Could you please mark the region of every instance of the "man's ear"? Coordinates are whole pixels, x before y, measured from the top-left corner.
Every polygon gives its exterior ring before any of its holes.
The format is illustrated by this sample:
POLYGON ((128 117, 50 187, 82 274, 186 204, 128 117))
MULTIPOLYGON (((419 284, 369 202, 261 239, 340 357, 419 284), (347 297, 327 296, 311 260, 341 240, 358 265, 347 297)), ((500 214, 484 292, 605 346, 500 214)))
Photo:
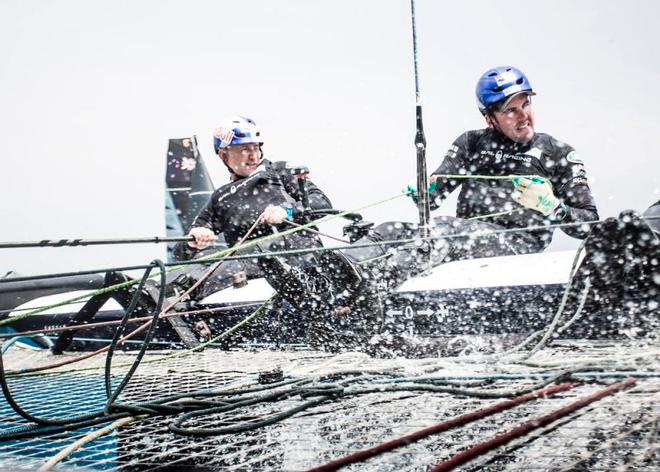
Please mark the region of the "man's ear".
POLYGON ((487 114, 484 114, 484 118, 489 128, 495 128, 495 124, 492 117, 489 113, 485 113, 487 114))
POLYGON ((217 153, 219 158, 226 164, 227 162, 227 152, 223 149, 218 149, 218 151, 217 153))

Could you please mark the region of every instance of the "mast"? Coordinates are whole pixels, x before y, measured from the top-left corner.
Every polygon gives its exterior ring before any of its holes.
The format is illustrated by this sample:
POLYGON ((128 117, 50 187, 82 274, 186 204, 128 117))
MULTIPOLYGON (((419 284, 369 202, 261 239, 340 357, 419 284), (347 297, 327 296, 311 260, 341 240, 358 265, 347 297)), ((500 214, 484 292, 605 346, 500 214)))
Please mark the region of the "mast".
POLYGON ((413 43, 414 68, 416 103, 416 132, 415 136, 416 158, 417 180, 417 188, 418 198, 417 203, 419 218, 419 234, 421 238, 425 238, 429 236, 430 205, 429 206, 428 183, 428 179, 425 154, 426 142, 423 127, 421 96, 419 84, 419 79, 417 55, 416 20, 415 15, 415 0, 411 0, 411 11, 413 43))

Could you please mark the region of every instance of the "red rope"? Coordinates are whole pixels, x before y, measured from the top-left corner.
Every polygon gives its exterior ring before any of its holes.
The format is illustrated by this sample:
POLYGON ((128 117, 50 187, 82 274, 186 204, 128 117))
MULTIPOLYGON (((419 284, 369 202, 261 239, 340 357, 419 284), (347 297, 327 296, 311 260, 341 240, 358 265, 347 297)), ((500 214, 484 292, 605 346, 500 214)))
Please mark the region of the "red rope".
POLYGON ((399 447, 407 445, 422 438, 460 426, 513 407, 522 403, 570 389, 576 385, 572 383, 564 383, 539 390, 507 400, 489 406, 463 415, 458 416, 446 421, 387 442, 382 443, 374 447, 357 452, 308 470, 308 472, 318 472, 333 471, 339 468, 356 462, 360 462, 374 456, 399 447))
POLYGON ((601 399, 606 396, 611 395, 632 385, 637 381, 633 378, 628 378, 623 381, 612 385, 604 389, 582 398, 549 414, 543 416, 523 423, 511 430, 495 437, 477 444, 430 468, 428 472, 437 472, 448 471, 488 451, 505 444, 516 437, 522 436, 535 429, 546 425, 576 410, 601 399))

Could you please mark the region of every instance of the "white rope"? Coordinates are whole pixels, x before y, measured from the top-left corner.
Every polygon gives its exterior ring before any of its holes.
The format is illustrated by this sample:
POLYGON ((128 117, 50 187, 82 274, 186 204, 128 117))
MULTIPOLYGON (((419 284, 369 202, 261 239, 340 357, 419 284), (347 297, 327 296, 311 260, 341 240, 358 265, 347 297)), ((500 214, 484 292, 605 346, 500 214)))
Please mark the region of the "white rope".
POLYGON ((36 472, 46 472, 51 470, 60 462, 77 450, 88 443, 136 420, 136 417, 131 416, 129 417, 120 419, 107 426, 86 435, 61 451, 42 465, 36 472))

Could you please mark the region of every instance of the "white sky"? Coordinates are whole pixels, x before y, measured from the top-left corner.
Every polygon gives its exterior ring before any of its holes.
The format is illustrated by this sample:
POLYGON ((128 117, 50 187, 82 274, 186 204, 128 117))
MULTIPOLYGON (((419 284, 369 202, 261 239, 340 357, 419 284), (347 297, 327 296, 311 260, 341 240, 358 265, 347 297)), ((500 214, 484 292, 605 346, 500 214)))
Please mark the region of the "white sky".
MULTIPOLYGON (((3 152, 0 179, 1 241, 65 238, 149 237, 164 234, 163 190, 167 139, 196 134, 217 187, 227 175, 211 149, 211 131, 225 115, 242 114, 252 117, 265 129, 267 158, 309 165, 313 180, 327 192, 337 208, 352 209, 395 195, 415 176, 414 84, 409 0, 243 0, 239 2, 211 0, 175 1, 3 0, 0 4, 0 124, 3 152)), ((653 0, 537 0, 505 5, 487 0, 440 1, 416 0, 418 53, 429 171, 437 167, 451 141, 465 130, 483 127, 473 94, 476 79, 489 67, 511 63, 526 72, 538 94, 534 101, 537 129, 573 145, 585 160, 602 216, 611 216, 628 207, 642 210, 660 198, 660 177, 656 135, 660 129, 660 27, 660 2, 653 0)), ((14 269, 24 274, 145 263, 164 254, 163 246, 142 245, 85 248, 0 250, 0 273, 14 269)), ((416 208, 402 199, 364 212, 367 219, 417 221, 416 208)), ((558 236, 551 249, 575 247, 574 240, 558 236)), ((454 214, 453 201, 434 214, 454 214)))

